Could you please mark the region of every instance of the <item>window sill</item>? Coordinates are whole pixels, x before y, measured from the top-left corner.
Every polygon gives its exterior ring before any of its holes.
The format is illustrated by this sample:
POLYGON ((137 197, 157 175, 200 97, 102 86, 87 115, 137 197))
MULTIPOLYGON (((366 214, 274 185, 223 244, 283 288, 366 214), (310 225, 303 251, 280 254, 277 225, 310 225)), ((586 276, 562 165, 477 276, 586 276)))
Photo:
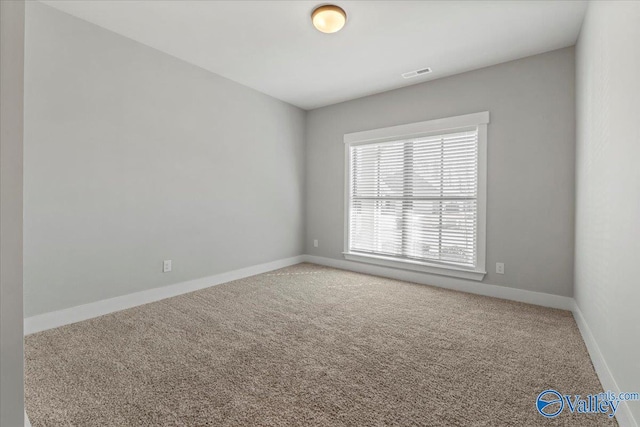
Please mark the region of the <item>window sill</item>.
POLYGON ((409 260, 400 260, 388 257, 348 252, 344 252, 344 256, 347 260, 373 264, 381 266, 427 273, 460 278, 478 281, 482 281, 486 273, 485 271, 471 270, 460 268, 409 260))

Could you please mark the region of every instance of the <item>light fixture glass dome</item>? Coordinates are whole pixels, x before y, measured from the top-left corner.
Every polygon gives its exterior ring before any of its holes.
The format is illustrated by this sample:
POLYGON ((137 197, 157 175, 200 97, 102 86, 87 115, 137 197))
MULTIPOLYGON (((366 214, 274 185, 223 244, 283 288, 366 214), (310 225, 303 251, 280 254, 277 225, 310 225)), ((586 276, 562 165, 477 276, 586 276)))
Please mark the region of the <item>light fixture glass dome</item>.
POLYGON ((346 22, 346 12, 341 8, 334 5, 324 5, 315 9, 312 14, 312 22, 316 29, 324 33, 334 33, 342 29, 346 22))

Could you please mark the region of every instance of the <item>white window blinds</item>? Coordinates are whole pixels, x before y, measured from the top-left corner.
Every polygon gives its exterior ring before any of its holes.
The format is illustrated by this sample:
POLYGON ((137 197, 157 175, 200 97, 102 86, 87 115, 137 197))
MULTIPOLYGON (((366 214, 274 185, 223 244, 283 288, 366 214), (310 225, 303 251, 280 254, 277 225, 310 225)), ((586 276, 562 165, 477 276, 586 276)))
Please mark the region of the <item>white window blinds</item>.
POLYGON ((477 267, 478 181, 478 129, 452 133, 398 141, 353 145, 349 146, 349 200, 348 252, 441 264, 472 269, 477 267))

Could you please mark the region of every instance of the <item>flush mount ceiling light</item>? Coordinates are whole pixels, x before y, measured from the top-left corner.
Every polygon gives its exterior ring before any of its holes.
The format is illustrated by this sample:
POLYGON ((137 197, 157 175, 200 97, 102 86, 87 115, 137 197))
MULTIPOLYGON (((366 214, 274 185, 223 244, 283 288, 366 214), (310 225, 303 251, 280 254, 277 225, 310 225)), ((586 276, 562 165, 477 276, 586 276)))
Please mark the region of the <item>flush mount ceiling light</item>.
POLYGON ((334 5, 324 5, 316 8, 311 15, 313 24, 316 29, 324 33, 334 33, 342 29, 346 22, 346 12, 341 8, 334 5))

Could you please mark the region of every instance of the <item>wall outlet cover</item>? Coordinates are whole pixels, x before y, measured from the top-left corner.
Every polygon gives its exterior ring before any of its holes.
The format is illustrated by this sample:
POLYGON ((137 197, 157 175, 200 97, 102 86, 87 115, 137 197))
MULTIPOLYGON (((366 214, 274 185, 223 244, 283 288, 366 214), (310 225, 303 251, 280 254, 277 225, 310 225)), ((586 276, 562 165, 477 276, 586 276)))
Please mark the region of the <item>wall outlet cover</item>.
POLYGON ((172 261, 170 260, 164 260, 163 265, 163 271, 164 273, 173 271, 172 270, 172 261))

